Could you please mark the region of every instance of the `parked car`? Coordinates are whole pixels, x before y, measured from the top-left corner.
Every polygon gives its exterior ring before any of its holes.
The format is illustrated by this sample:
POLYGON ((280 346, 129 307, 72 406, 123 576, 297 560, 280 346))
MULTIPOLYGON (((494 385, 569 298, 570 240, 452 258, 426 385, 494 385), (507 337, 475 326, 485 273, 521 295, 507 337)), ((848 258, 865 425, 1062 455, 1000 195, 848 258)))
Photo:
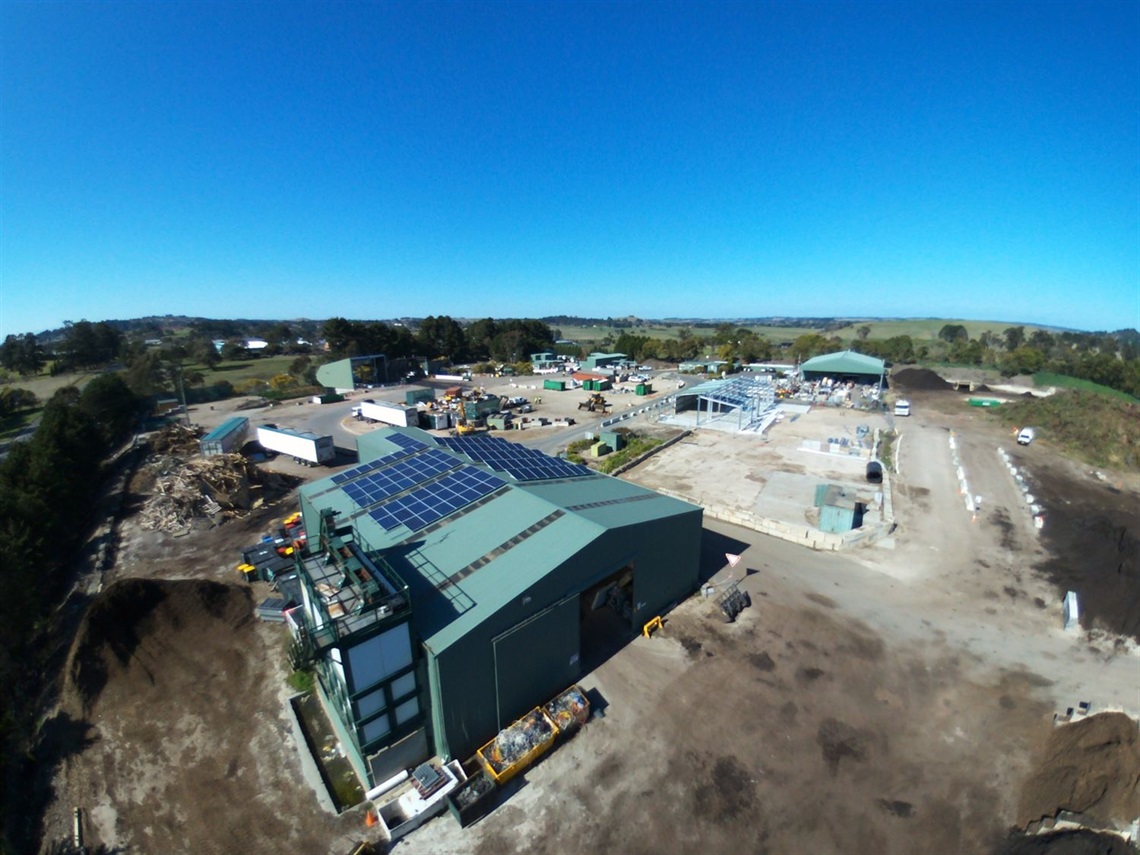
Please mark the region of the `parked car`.
POLYGON ((1031 427, 1026 427, 1020 431, 1017 437, 1017 441, 1019 445, 1029 445, 1035 438, 1035 429, 1031 427))

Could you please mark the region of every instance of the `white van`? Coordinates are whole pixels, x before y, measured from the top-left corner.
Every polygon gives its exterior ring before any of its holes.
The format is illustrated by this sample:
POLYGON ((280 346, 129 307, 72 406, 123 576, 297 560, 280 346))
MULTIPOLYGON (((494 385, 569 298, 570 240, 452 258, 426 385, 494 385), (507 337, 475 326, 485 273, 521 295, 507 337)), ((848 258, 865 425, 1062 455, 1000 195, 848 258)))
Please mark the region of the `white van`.
POLYGON ((900 399, 895 403, 893 412, 894 416, 907 417, 910 415, 910 405, 908 400, 900 399))
POLYGON ((1035 438, 1035 430, 1031 427, 1026 427, 1020 431, 1017 437, 1017 441, 1019 445, 1029 445, 1035 438))

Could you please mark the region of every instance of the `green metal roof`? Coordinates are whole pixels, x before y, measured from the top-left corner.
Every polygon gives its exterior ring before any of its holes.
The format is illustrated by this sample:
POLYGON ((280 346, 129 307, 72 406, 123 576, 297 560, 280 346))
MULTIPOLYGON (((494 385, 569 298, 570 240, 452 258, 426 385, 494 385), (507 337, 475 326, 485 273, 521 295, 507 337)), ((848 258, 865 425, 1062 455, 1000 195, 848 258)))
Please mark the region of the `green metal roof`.
POLYGON ((813 357, 801 365, 801 372, 810 372, 841 375, 846 374, 871 375, 880 376, 885 370, 884 360, 847 350, 813 357))
MULTIPOLYGON (((358 507, 330 477, 303 486, 300 492, 313 507, 338 510, 337 526, 351 522, 366 548, 379 551, 411 588, 413 619, 421 639, 436 654, 460 639, 476 624, 492 615, 606 531, 664 517, 693 513, 698 507, 610 476, 597 474, 544 481, 515 482, 505 473, 495 472, 507 483, 496 491, 417 533, 400 526, 388 532, 369 516, 369 510, 358 507)), ((490 472, 488 468, 435 443, 432 436, 417 428, 389 428, 373 431, 357 440, 361 463, 402 450, 390 437, 400 434, 418 439, 468 465, 490 472)))

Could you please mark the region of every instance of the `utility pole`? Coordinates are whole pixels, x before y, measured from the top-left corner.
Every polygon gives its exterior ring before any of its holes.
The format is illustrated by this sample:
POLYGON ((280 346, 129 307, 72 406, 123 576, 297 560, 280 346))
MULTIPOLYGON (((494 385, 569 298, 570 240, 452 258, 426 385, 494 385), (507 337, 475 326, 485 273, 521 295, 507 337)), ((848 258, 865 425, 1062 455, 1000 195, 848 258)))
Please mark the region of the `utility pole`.
POLYGON ((177 378, 184 419, 187 427, 190 427, 190 421, 184 387, 183 376, 183 369, 181 363, 176 364, 177 372, 177 378))

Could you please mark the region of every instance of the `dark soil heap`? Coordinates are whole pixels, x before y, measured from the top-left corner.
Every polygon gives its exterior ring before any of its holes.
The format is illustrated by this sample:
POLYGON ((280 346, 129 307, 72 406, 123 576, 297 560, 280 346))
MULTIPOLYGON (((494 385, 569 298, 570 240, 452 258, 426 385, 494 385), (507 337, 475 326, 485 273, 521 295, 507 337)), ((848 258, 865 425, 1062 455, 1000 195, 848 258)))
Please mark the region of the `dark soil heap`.
POLYGON ((1103 713, 1078 722, 1056 728, 1050 736, 1033 774, 1025 784, 1020 799, 1018 822, 1022 827, 1045 817, 1053 817, 1061 810, 1084 814, 1101 821, 1129 822, 1140 814, 1140 741, 1137 723, 1123 713, 1103 713))
POLYGON ((1134 495, 1118 491, 1110 485, 1077 481, 1059 474, 1049 466, 1033 467, 1034 492, 1046 507, 1046 522, 1042 537, 1052 555, 1038 569, 1057 586, 1059 597, 1070 589, 1079 594, 1082 627, 1098 627, 1140 640, 1140 517, 1134 495))
POLYGON ((251 595, 249 589, 202 580, 158 580, 124 579, 108 587, 89 608, 78 633, 68 671, 67 695, 89 713, 110 681, 125 695, 161 693, 161 671, 152 666, 171 655, 185 663, 199 662, 203 668, 217 656, 233 646, 233 630, 253 622, 251 595))
POLYGON ((945 381, 936 373, 928 369, 908 368, 890 374, 890 383, 893 388, 909 392, 932 392, 952 390, 953 386, 945 381))

